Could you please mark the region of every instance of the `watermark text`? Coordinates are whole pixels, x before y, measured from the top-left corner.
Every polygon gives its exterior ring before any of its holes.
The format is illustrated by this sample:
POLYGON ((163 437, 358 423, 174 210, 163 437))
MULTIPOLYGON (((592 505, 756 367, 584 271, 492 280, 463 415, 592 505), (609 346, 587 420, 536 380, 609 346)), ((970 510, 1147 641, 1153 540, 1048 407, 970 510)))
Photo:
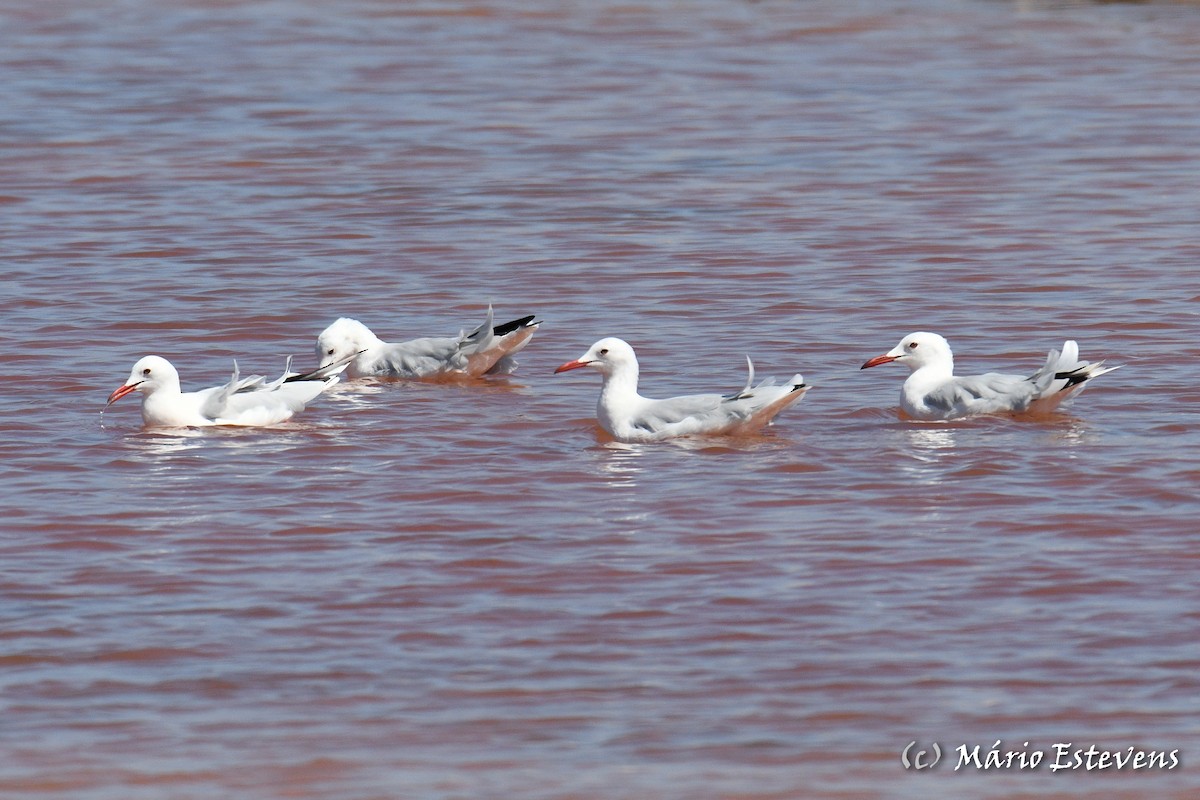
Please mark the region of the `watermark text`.
MULTIPOLYGON (((1044 748, 1031 746, 1029 741, 1023 741, 1019 747, 1012 747, 999 739, 990 744, 960 744, 946 751, 947 763, 953 763, 953 771, 969 770, 980 771, 1029 771, 1044 770, 1050 773, 1069 772, 1142 772, 1175 770, 1182 764, 1180 749, 1151 749, 1135 746, 1113 748, 1094 743, 1056 742, 1044 748)), ((905 745, 901 753, 901 762, 906 770, 920 771, 932 769, 942 762, 944 747, 939 743, 914 740, 905 745)))

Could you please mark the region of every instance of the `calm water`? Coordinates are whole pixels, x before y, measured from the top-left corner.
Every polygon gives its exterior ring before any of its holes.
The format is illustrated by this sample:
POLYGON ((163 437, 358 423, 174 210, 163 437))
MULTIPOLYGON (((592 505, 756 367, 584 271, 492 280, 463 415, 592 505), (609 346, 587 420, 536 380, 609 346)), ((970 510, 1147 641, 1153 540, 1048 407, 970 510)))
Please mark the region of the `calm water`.
POLYGON ((0 797, 27 800, 259 799, 800 800, 804 798, 1187 798, 1200 791, 1198 315, 1200 296, 1200 5, 918 1, 841 1, 218 2, 3 3, 0 19, 0 213, 5 390, 0 397, 0 797), (191 389, 222 382, 236 356, 244 371, 276 373, 289 353, 309 364, 315 335, 339 314, 359 317, 387 339, 453 333, 480 320, 489 301, 503 320, 534 312, 546 321, 514 377, 472 384, 370 382, 340 387, 291 423, 274 430, 143 432, 135 400, 97 412, 142 354, 171 357, 191 389), (764 376, 802 372, 818 388, 756 440, 628 447, 605 444, 593 421, 597 376, 550 373, 603 335, 623 335, 640 351, 647 394, 738 389, 748 353, 764 376), (915 328, 945 333, 963 371, 1031 371, 1064 339, 1126 368, 1098 380, 1061 420, 912 425, 895 418, 902 368, 856 369, 915 328), (1180 752, 1175 770, 1050 771, 1055 742, 1180 752), (1038 770, 953 770, 957 746, 1048 752, 1038 770), (947 751, 937 770, 906 773, 900 753, 911 740, 947 751))

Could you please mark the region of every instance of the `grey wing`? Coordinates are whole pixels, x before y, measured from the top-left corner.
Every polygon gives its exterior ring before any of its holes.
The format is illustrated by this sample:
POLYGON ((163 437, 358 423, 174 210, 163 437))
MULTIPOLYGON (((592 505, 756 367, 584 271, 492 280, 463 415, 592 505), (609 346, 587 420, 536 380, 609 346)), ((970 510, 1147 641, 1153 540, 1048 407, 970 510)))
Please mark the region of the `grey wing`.
POLYGON ((240 377, 239 369, 235 359, 232 375, 229 382, 222 386, 201 391, 205 396, 200 405, 200 414, 209 419, 217 419, 224 416, 229 401, 240 392, 250 392, 264 385, 266 379, 261 376, 250 376, 244 379, 240 377))
POLYGON ((306 404, 338 381, 337 375, 321 380, 311 380, 253 387, 235 392, 224 400, 219 413, 213 419, 224 424, 267 425, 282 421, 305 408, 306 404))
POLYGON ((632 426, 636 429, 652 433, 669 433, 676 435, 698 432, 705 428, 715 415, 723 418, 722 407, 727 399, 717 394, 699 394, 682 396, 648 402, 630 421, 632 426))
POLYGON ((253 412, 286 408, 293 412, 302 410, 308 398, 297 393, 296 389, 306 385, 293 383, 271 390, 261 390, 236 393, 226 400, 219 419, 226 420, 236 420, 241 415, 253 412))
POLYGON ((412 378, 427 377, 447 372, 465 369, 467 362, 466 356, 462 354, 463 337, 429 337, 386 346, 372 363, 371 374, 384 376, 412 378))
POLYGON ((494 335, 494 314, 492 306, 489 304, 485 319, 479 326, 469 333, 459 333, 460 346, 469 342, 481 350, 491 346, 494 335))
POLYGON ((952 417, 1021 411, 1028 407, 1036 393, 1036 386, 1026 377, 996 373, 988 373, 983 375, 955 378, 927 395, 924 400, 927 405, 952 417))

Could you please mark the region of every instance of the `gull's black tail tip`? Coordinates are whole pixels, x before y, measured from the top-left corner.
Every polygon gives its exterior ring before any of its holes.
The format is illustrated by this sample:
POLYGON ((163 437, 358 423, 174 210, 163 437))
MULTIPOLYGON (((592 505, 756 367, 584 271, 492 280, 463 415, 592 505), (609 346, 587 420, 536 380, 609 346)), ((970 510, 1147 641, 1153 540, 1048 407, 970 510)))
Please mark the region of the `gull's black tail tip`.
POLYGON ((503 336, 521 329, 541 324, 540 322, 534 322, 536 315, 530 315, 493 327, 493 333, 497 336, 503 336))

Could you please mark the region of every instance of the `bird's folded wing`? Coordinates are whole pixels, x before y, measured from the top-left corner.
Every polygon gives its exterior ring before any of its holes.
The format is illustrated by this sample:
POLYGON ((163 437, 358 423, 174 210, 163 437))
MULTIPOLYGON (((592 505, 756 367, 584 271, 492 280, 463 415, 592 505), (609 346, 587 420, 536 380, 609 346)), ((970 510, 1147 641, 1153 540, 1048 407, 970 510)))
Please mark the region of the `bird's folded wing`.
POLYGON ((954 378, 927 394, 924 399, 926 405, 952 417, 1024 410, 1036 394, 1036 387, 1028 379, 1021 376, 996 373, 988 373, 983 375, 954 378))

